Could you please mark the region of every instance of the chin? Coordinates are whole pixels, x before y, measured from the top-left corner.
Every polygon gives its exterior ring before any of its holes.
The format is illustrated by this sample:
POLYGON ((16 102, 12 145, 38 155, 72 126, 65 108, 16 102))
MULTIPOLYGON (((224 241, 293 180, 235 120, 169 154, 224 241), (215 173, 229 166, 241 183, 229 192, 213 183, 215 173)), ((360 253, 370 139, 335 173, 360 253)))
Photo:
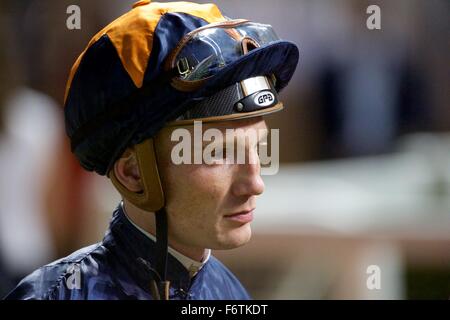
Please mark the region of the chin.
POLYGON ((244 245, 250 241, 252 233, 251 234, 251 229, 250 222, 238 228, 233 228, 232 230, 228 230, 218 238, 218 247, 213 249, 220 250, 233 249, 244 245))

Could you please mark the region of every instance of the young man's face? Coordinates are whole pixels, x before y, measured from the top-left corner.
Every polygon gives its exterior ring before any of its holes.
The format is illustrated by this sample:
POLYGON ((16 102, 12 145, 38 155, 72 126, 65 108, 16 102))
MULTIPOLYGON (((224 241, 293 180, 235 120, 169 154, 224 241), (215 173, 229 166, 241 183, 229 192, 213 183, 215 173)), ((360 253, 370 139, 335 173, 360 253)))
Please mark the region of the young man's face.
MULTIPOLYGON (((173 149, 180 141, 171 141, 172 132, 178 127, 163 130, 158 136, 156 140, 159 168, 164 190, 169 224, 169 235, 172 240, 184 246, 200 248, 223 249, 235 248, 248 242, 251 236, 250 224, 256 204, 256 196, 262 193, 264 189, 264 184, 260 175, 260 165, 257 152, 257 145, 261 137, 249 138, 251 132, 263 132, 267 127, 265 121, 260 117, 250 119, 230 121, 220 123, 202 124, 203 132, 213 127, 221 131, 225 139, 211 142, 221 144, 226 143, 229 148, 231 139, 225 138, 226 129, 241 129, 231 141, 236 151, 244 145, 245 155, 245 164, 237 164, 237 159, 231 159, 225 155, 227 150, 223 150, 223 157, 219 156, 222 160, 211 164, 202 163, 198 164, 175 164, 173 160, 173 149)), ((194 152, 194 126, 185 127, 190 133, 192 137, 192 152, 194 152)), ((203 142, 203 151, 210 141, 203 142)))

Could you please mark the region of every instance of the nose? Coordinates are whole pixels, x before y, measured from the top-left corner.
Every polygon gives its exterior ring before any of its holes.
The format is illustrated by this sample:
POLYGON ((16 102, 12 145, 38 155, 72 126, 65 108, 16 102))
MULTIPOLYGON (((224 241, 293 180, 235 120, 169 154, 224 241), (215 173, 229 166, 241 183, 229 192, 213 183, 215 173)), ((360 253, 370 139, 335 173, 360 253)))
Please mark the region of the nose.
POLYGON ((244 164, 236 164, 236 172, 237 176, 235 181, 232 187, 232 191, 233 195, 240 197, 241 196, 247 196, 247 197, 259 195, 263 193, 265 187, 264 183, 260 174, 260 165, 259 160, 256 164, 252 164, 248 163, 244 164))

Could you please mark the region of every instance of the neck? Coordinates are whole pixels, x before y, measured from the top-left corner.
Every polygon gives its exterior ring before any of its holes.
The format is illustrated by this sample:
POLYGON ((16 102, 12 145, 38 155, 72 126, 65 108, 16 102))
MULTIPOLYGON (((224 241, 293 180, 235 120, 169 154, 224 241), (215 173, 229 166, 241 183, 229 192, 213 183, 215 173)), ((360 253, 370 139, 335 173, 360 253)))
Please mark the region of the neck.
MULTIPOLYGON (((123 203, 126 214, 131 221, 144 230, 154 236, 156 236, 156 229, 155 214, 152 212, 148 212, 141 209, 135 206, 126 200, 123 200, 123 203)), ((170 220, 169 223, 169 227, 168 240, 169 246, 173 249, 186 256, 196 261, 201 262, 204 257, 206 249, 204 248, 199 248, 185 245, 176 241, 171 237, 170 228, 170 220)))

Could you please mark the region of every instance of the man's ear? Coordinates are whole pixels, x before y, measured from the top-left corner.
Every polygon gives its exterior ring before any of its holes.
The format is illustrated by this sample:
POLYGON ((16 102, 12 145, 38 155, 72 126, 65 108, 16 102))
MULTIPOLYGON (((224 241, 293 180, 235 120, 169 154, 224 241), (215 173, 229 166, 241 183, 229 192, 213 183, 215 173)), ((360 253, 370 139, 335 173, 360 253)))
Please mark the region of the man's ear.
POLYGON ((134 150, 129 148, 123 154, 119 159, 115 162, 113 170, 116 177, 119 182, 129 190, 133 192, 139 192, 143 191, 143 185, 141 179, 138 163, 136 157, 134 150))

